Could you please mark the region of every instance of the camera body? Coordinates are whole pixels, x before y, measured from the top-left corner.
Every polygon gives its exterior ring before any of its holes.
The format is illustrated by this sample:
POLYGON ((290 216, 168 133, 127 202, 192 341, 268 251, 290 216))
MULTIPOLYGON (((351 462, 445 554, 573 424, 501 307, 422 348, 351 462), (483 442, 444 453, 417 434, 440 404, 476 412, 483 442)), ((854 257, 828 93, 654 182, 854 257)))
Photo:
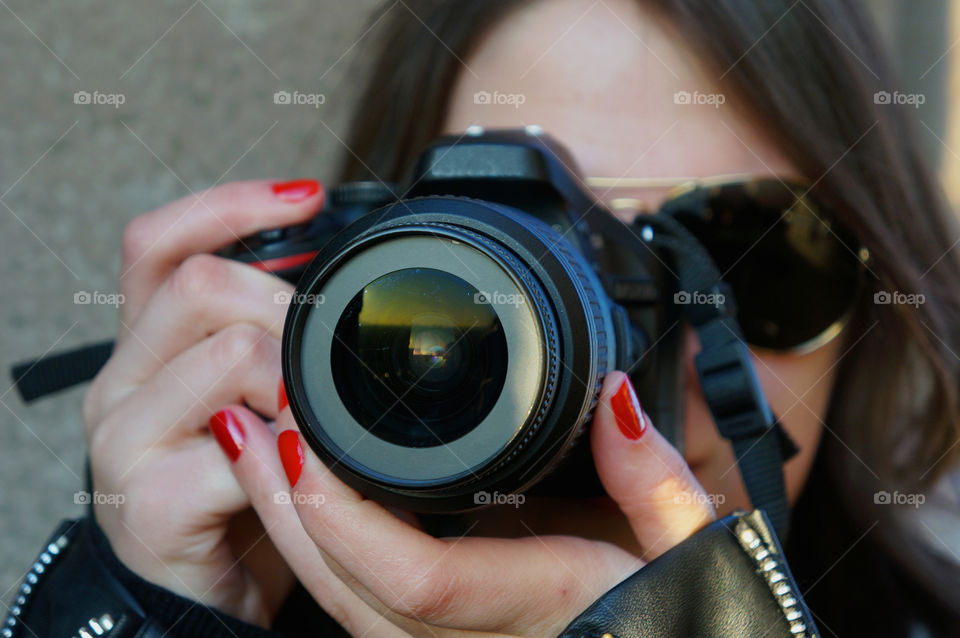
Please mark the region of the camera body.
POLYGON ((584 189, 566 150, 536 128, 490 132, 475 127, 461 137, 443 137, 424 150, 402 197, 392 185, 364 182, 333 188, 326 211, 301 227, 261 233, 225 255, 260 266, 298 283, 288 311, 283 340, 284 381, 291 408, 307 443, 340 478, 369 497, 389 505, 421 512, 451 512, 518 500, 526 492, 572 495, 602 495, 587 445, 577 445, 595 407, 604 375, 615 368, 629 371, 648 414, 679 445, 681 365, 673 294, 660 259, 643 239, 639 228, 618 221, 584 189))

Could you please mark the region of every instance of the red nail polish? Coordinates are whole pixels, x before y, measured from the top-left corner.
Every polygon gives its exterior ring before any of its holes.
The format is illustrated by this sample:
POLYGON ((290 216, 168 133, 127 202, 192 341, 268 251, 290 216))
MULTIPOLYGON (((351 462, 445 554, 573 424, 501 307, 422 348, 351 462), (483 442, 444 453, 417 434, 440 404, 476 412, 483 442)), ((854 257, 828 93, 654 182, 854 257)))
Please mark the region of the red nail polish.
POLYGON ((279 383, 278 392, 278 411, 281 411, 288 406, 288 402, 287 397, 285 392, 285 388, 282 376, 279 383))
POLYGON ((216 413, 210 418, 209 425, 212 433, 224 452, 232 462, 236 462, 240 455, 244 446, 245 434, 241 424, 233 413, 228 410, 223 410, 216 413))
POLYGON ((313 179, 304 179, 275 183, 271 186, 273 193, 285 201, 293 203, 301 201, 316 194, 320 189, 320 185, 318 181, 313 179))
POLYGON ((640 405, 629 377, 625 377, 617 391, 612 397, 610 403, 615 419, 620 430, 625 437, 631 440, 639 440, 643 435, 646 429, 646 422, 640 405))
POLYGON ((304 456, 298 433, 293 430, 284 430, 278 437, 278 450, 281 461, 291 487, 295 486, 300 476, 304 461, 304 456))

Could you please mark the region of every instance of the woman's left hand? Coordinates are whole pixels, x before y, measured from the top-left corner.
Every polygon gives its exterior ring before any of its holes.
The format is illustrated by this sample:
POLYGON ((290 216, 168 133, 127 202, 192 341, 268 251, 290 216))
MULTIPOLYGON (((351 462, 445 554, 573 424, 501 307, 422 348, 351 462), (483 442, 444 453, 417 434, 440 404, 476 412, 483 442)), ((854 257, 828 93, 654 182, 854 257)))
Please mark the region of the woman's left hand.
MULTIPOLYGON (((556 635, 591 603, 644 564, 638 557, 613 544, 569 536, 534 536, 516 539, 469 537, 442 539, 432 537, 345 485, 303 444, 289 409, 283 409, 278 419, 278 438, 248 410, 237 410, 246 432, 245 451, 232 467, 275 543, 306 588, 316 597, 329 597, 330 589, 347 587, 385 618, 371 621, 369 611, 345 608, 363 604, 354 596, 340 596, 344 606, 333 618, 347 621, 351 634, 394 635, 398 628, 415 636, 459 636, 471 631, 491 635, 556 635), (281 463, 292 486, 286 499, 288 486, 279 481, 281 463), (359 626, 356 617, 369 626, 359 626)), ((627 518, 646 559, 656 557, 716 518, 713 507, 681 455, 658 433, 642 411, 626 375, 616 372, 607 376, 595 416, 590 440, 597 469, 606 490, 627 518)))

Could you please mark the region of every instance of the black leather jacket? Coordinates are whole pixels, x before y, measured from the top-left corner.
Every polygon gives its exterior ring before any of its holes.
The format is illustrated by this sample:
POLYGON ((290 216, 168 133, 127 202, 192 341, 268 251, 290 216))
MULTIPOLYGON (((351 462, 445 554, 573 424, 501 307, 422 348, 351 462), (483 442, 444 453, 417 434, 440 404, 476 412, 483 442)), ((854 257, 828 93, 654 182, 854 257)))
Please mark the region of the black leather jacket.
MULTIPOLYGON (((712 524, 639 570, 598 599, 566 628, 560 638, 634 638, 642 636, 819 636, 806 604, 801 597, 769 521, 761 511, 750 513, 736 513, 712 524)), ((50 538, 22 583, 0 634, 0 638, 56 638, 104 636, 108 638, 213 637, 258 637, 347 636, 302 589, 298 587, 283 606, 271 631, 258 628, 149 583, 130 571, 119 561, 91 515, 83 519, 64 521, 50 538)))

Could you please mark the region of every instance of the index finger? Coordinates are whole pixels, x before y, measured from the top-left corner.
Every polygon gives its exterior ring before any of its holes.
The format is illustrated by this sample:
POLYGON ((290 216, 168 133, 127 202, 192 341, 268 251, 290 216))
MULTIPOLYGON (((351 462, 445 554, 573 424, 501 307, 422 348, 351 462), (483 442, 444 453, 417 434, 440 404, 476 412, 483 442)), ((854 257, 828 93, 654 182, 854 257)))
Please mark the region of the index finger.
POLYGON ((290 410, 285 407, 278 417, 278 448, 291 488, 292 499, 305 530, 317 546, 342 569, 393 612, 421 621, 450 628, 477 631, 495 630, 526 635, 556 633, 577 613, 641 565, 637 559, 615 545, 566 536, 532 537, 514 539, 467 537, 439 540, 401 520, 379 504, 364 497, 340 481, 309 448, 304 449, 290 410), (319 499, 323 507, 310 506, 319 499))
POLYGON ((288 226, 305 221, 314 215, 323 205, 324 193, 318 181, 310 179, 285 182, 262 180, 234 182, 196 193, 134 218, 125 228, 123 240, 123 263, 119 280, 119 290, 124 296, 124 303, 121 307, 121 319, 129 326, 136 317, 146 301, 173 270, 190 255, 214 251, 264 229, 288 226))

